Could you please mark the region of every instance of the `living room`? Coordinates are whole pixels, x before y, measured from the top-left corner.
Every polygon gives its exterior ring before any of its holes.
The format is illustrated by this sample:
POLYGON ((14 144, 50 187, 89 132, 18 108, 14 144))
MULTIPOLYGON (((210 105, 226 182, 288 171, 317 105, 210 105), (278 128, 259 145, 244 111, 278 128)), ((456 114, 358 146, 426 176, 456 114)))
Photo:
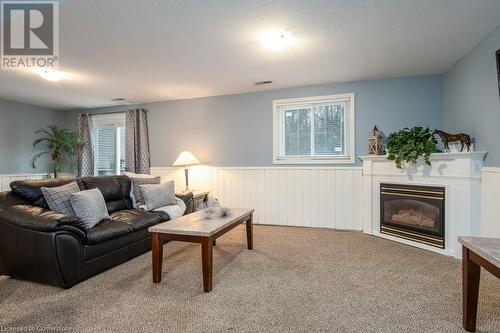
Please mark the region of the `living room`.
POLYGON ((500 8, 499 0, 463 1, 448 0, 316 1, 146 1, 2 1, 0 99, 0 331, 86 331, 259 332, 500 332, 500 219, 497 212, 500 193, 500 8))

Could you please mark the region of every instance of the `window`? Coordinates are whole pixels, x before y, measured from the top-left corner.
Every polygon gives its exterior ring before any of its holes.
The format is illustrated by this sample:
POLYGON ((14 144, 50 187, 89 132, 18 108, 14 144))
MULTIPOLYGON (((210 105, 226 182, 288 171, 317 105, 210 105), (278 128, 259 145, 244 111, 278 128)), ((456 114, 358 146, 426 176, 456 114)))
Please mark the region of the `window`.
POLYGON ((301 164, 354 163, 354 94, 324 96, 278 100, 273 101, 274 164, 301 164))
POLYGON ((94 167, 94 174, 99 176, 120 174, 121 172, 125 171, 125 113, 116 113, 110 114, 96 115, 92 117, 93 125, 94 147, 94 158, 95 162, 94 167))

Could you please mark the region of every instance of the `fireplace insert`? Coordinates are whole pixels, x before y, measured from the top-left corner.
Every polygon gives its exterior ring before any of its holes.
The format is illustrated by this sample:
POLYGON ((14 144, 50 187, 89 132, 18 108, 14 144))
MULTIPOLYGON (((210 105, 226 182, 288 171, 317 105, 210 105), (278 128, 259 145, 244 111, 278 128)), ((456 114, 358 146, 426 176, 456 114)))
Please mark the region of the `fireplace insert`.
POLYGON ((441 248, 445 248, 444 235, 444 227, 445 219, 444 215, 445 199, 445 188, 432 186, 409 185, 380 183, 380 188, 380 232, 386 234, 406 239, 441 248))

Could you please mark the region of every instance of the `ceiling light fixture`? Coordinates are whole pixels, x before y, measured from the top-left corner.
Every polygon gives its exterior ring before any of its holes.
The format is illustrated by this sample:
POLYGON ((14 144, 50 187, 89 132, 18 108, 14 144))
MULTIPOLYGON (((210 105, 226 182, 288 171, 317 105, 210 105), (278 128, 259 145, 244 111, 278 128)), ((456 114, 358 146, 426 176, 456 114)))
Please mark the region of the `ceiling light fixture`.
POLYGON ((285 31, 279 30, 268 30, 261 33, 258 37, 258 41, 266 48, 274 52, 278 52, 283 50, 288 47, 295 46, 295 40, 293 36, 289 33, 285 31))
POLYGON ((40 68, 36 68, 32 71, 48 81, 55 82, 59 81, 67 76, 65 72, 49 69, 40 68))

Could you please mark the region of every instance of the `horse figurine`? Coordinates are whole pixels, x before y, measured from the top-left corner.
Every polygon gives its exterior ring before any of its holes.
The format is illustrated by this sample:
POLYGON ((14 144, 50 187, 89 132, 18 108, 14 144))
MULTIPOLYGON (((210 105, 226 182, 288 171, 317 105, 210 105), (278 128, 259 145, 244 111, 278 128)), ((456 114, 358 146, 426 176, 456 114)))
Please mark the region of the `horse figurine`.
POLYGON ((461 151, 462 153, 465 144, 467 147, 467 151, 470 151, 470 146, 471 142, 470 137, 469 135, 463 133, 455 134, 449 134, 443 131, 435 129, 432 133, 433 135, 437 134, 441 139, 444 145, 445 149, 450 149, 449 147, 449 143, 451 142, 455 142, 460 141, 461 145, 460 153, 461 151))

